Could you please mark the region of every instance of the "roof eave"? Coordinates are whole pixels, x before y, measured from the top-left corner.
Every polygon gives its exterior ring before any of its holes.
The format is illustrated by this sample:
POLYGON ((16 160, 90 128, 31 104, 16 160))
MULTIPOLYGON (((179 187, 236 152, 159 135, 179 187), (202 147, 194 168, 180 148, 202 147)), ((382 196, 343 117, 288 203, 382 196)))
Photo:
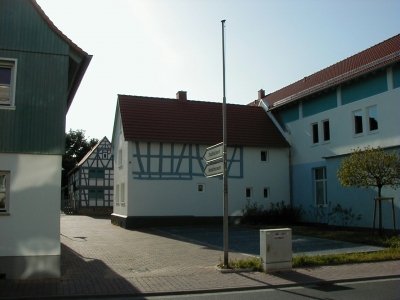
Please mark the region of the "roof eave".
POLYGON ((270 110, 272 110, 294 102, 303 98, 310 95, 332 87, 337 86, 344 82, 374 71, 383 67, 386 67, 396 62, 400 62, 400 50, 393 53, 382 58, 345 73, 321 83, 277 101, 273 103, 268 103, 268 97, 264 98, 263 100, 268 106, 270 110))

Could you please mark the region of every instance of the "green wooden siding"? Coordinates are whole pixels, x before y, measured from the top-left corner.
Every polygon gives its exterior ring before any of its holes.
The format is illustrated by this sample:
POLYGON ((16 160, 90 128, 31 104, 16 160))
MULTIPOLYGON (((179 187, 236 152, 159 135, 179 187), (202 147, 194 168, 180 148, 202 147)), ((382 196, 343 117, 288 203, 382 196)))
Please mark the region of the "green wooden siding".
POLYGON ((321 95, 317 97, 312 99, 308 99, 304 100, 302 106, 303 104, 302 110, 303 108, 303 117, 307 117, 327 110, 337 107, 337 101, 336 90, 334 90, 327 94, 321 95))
POLYGON ((54 31, 50 29, 46 23, 38 13, 34 10, 30 1, 14 0, 2 0, 0 3, 0 48, 13 49, 20 51, 51 53, 59 55, 68 55, 69 47, 54 31))
POLYGON ((346 104, 369 97, 383 92, 387 91, 388 89, 387 85, 386 70, 384 70, 376 73, 367 77, 361 78, 349 84, 342 85, 342 104, 346 104))
POLYGON ((50 28, 28 1, 2 0, 0 4, 0 58, 17 58, 15 100, 15 109, 0 109, 0 152, 29 153, 58 154, 64 153, 65 136, 65 121, 68 87, 69 55, 69 45, 50 28))

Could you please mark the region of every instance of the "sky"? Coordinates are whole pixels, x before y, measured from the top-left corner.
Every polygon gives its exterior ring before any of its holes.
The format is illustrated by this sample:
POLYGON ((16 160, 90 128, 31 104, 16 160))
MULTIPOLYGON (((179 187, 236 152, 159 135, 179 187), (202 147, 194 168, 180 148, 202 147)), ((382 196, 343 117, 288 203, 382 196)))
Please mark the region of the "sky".
POLYGON ((227 103, 247 104, 256 99, 259 90, 264 89, 267 94, 275 91, 400 33, 400 1, 395 0, 179 0, 36 0, 57 27, 75 43, 93 57, 67 115, 66 131, 80 129, 85 130, 87 138, 101 138, 106 136, 111 140, 118 94, 171 98, 175 98, 177 91, 187 91, 188 100, 223 102, 222 31, 221 20, 225 20, 225 49, 226 95, 227 103))

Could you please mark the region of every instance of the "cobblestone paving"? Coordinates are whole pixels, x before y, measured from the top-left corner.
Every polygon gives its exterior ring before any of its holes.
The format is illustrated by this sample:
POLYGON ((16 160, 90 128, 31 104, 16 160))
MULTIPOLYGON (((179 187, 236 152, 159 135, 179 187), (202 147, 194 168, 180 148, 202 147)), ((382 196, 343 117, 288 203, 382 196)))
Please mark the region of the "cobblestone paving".
MULTIPOLYGON (((304 284, 323 281, 332 281, 374 277, 400 276, 400 261, 301 269, 271 274, 255 272, 243 273, 222 273, 215 268, 223 255, 222 251, 201 244, 191 243, 169 237, 153 230, 143 231, 126 230, 112 225, 108 219, 99 219, 82 216, 69 216, 61 215, 61 235, 62 251, 61 260, 62 275, 61 279, 37 280, 0 280, 0 298, 14 298, 27 297, 38 298, 60 296, 130 295, 141 293, 149 294, 257 287, 274 287, 295 284, 304 284)), ((242 254, 230 252, 230 258, 246 257, 242 254)))

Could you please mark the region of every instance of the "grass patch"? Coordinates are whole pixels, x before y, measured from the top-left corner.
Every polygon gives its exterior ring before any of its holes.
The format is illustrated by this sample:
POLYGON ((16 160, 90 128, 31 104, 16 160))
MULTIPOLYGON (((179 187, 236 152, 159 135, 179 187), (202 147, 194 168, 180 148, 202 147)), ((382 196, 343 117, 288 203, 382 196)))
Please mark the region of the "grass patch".
POLYGON ((248 257, 250 258, 242 259, 230 259, 227 267, 224 266, 222 262, 220 262, 217 266, 222 269, 232 269, 236 270, 241 269, 250 269, 254 271, 263 271, 262 261, 260 258, 256 257, 248 257))
POLYGON ((356 243, 379 246, 384 247, 394 247, 400 248, 400 236, 394 233, 381 235, 373 233, 371 229, 364 229, 360 228, 352 229, 338 227, 326 226, 316 227, 318 226, 290 226, 294 234, 336 240, 348 242, 356 243))
POLYGON ((313 266, 334 265, 356 263, 374 262, 392 260, 400 260, 400 248, 389 248, 384 250, 373 252, 360 253, 338 254, 327 255, 311 256, 301 256, 293 257, 293 267, 309 267, 313 266))
MULTIPOLYGON (((292 228, 293 234, 349 242, 377 246, 387 248, 380 251, 372 252, 336 254, 313 256, 295 256, 292 260, 294 268, 299 267, 305 267, 359 263, 386 261, 391 260, 400 260, 400 236, 398 232, 386 232, 382 235, 375 233, 370 229, 356 228, 347 228, 331 226, 323 226, 290 225, 286 227, 292 228)), ((263 226, 263 229, 271 228, 280 228, 283 226, 263 226)), ((260 261, 261 269, 262 271, 262 265, 260 261)))
POLYGON ((359 253, 337 254, 314 256, 301 256, 293 257, 293 267, 303 267, 357 263, 374 262, 400 259, 400 236, 395 233, 388 233, 383 235, 375 234, 369 229, 352 229, 336 227, 327 227, 301 226, 293 226, 293 233, 295 234, 342 241, 356 243, 385 247, 386 249, 380 251, 359 253))

